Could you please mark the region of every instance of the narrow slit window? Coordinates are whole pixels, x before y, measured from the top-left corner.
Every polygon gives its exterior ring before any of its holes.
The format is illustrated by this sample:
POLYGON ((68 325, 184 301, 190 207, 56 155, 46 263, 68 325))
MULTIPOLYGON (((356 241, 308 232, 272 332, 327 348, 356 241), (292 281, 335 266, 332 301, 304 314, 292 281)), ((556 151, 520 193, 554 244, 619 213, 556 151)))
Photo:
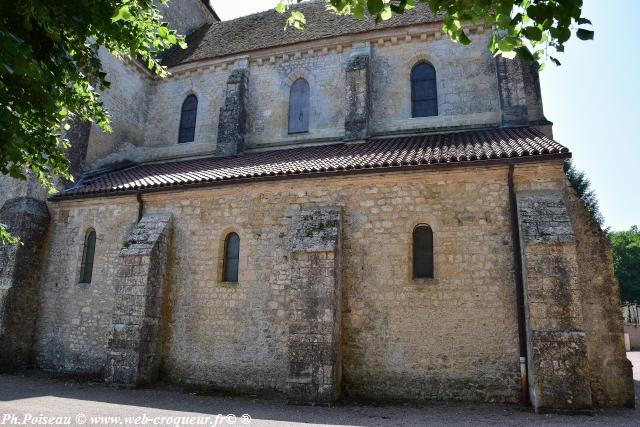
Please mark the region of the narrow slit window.
POLYGON ((96 241, 96 231, 92 229, 87 232, 84 244, 82 260, 80 276, 80 283, 91 283, 92 279, 92 272, 93 268, 95 251, 96 241))
POLYGON ((434 278, 433 253, 433 233, 431 227, 428 225, 418 225, 413 232, 413 278, 434 278))
POLYGON ((288 133, 291 134, 308 132, 309 128, 309 97, 310 91, 308 82, 304 78, 300 78, 292 84, 290 89, 289 110, 289 118, 288 133))
POLYGON ((421 62, 414 66, 411 72, 411 90, 412 112, 412 117, 419 117, 438 116, 438 111, 436 73, 435 69, 432 64, 425 62, 421 62))
POLYGON ((195 133, 198 101, 196 95, 189 95, 184 101, 182 106, 178 143, 194 142, 195 138, 195 133))
POLYGON ((238 282, 239 258, 240 240, 238 234, 234 232, 228 234, 225 240, 223 266, 223 282, 238 282))

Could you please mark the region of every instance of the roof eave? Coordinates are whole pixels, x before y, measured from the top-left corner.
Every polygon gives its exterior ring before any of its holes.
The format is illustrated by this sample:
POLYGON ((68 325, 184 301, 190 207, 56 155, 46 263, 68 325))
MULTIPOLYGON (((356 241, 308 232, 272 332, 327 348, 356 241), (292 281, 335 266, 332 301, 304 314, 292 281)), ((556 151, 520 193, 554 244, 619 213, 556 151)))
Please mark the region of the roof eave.
POLYGON ((469 160, 457 162, 451 162, 415 165, 394 166, 353 169, 299 173, 284 175, 272 175, 251 177, 235 178, 185 184, 175 184, 146 188, 127 190, 115 190, 103 192, 65 195, 60 194, 49 197, 47 201, 56 202, 71 200, 121 196, 162 192, 183 191, 198 188, 249 183, 274 181, 279 180, 342 176, 347 175, 377 174, 398 172, 451 169, 462 167, 471 167, 515 164, 522 163, 532 163, 544 161, 563 160, 573 157, 571 152, 549 154, 533 155, 522 157, 509 157, 493 159, 469 160))
POLYGON ((183 67, 190 68, 193 66, 204 65, 212 61, 223 61, 235 59, 238 57, 244 57, 274 49, 279 50, 292 46, 314 44, 325 42, 332 39, 335 42, 329 44, 339 44, 339 40, 343 38, 347 38, 359 35, 370 34, 376 34, 370 39, 375 39, 380 33, 387 32, 392 32, 396 30, 402 31, 412 27, 418 28, 423 27, 429 27, 443 24, 443 19, 429 22, 407 24, 362 31, 357 31, 336 35, 330 35, 307 40, 272 45, 267 47, 256 49, 247 49, 223 55, 213 56, 209 56, 192 60, 182 61, 173 65, 167 65, 167 70, 176 72, 181 71, 183 67))

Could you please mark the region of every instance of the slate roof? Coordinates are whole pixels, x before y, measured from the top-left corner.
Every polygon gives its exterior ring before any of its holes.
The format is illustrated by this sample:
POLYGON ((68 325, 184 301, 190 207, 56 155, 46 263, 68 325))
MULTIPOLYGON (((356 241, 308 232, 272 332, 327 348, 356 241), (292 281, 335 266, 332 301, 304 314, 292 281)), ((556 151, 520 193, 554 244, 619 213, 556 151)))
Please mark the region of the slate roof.
POLYGON ((214 157, 162 163, 138 165, 82 181, 73 187, 53 196, 52 200, 69 197, 83 197, 91 195, 114 195, 139 191, 150 191, 193 186, 298 176, 303 177, 358 173, 365 171, 382 172, 436 167, 440 165, 489 164, 509 159, 533 161, 570 156, 568 149, 533 128, 510 128, 504 129, 481 130, 444 134, 436 134, 378 139, 356 144, 341 143, 328 145, 248 153, 232 157, 214 157))
POLYGON ((388 28, 441 21, 441 17, 434 15, 424 4, 418 4, 416 8, 399 15, 395 15, 389 20, 376 24, 371 16, 362 21, 348 16, 338 16, 325 10, 325 2, 317 1, 299 3, 293 8, 304 12, 308 26, 303 30, 288 28, 285 32, 284 28, 288 13, 280 14, 271 10, 227 21, 218 22, 202 27, 187 36, 187 49, 174 48, 161 56, 163 65, 171 66, 205 59, 214 58, 267 48, 287 45, 319 39, 388 28))

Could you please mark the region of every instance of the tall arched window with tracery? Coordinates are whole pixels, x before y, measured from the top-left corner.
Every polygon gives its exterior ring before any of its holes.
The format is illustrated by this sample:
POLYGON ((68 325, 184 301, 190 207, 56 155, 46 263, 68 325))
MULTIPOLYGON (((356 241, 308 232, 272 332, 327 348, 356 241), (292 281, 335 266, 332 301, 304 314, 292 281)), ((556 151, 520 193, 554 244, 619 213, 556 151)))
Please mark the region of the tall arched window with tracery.
POLYGON ((187 96, 182 105, 178 142, 180 143, 193 142, 195 138, 195 134, 197 111, 198 101, 195 95, 192 94, 187 96))
POLYGON ((420 224, 414 228, 413 233, 413 278, 434 278, 433 248, 433 233, 431 227, 425 224, 420 224))
POLYGON ((80 276, 80 283, 91 283, 92 279, 92 273, 94 262, 95 251, 96 241, 96 233, 94 229, 89 229, 86 234, 84 243, 81 267, 80 276))
POLYGON ((309 128, 309 120, 310 90, 308 82, 303 78, 298 78, 292 85, 290 89, 289 108, 289 116, 288 133, 291 134, 308 132, 309 128))
POLYGON ((411 72, 411 89, 412 117, 417 117, 438 116, 438 110, 436 72, 434 66, 427 62, 420 62, 414 66, 411 72))

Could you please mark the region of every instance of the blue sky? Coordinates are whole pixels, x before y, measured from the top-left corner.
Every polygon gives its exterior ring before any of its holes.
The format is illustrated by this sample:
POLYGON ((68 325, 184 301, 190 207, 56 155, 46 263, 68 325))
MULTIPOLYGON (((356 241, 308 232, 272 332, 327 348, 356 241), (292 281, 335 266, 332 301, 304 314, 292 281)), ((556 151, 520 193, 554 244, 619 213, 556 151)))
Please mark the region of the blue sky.
MULTIPOLYGON (((637 187, 640 183, 640 131, 635 127, 640 125, 640 48, 635 38, 635 30, 640 18, 640 0, 584 0, 584 15, 594 23, 595 37, 593 41, 569 40, 564 53, 558 55, 563 66, 557 67, 550 64, 541 74, 542 92, 546 117, 554 123, 554 138, 572 151, 575 165, 586 173, 596 192, 606 221, 605 225, 617 230, 627 229, 634 224, 640 225, 640 192, 637 187)), ((225 20, 272 8, 277 0, 213 0, 213 4, 220 17, 225 20)))

